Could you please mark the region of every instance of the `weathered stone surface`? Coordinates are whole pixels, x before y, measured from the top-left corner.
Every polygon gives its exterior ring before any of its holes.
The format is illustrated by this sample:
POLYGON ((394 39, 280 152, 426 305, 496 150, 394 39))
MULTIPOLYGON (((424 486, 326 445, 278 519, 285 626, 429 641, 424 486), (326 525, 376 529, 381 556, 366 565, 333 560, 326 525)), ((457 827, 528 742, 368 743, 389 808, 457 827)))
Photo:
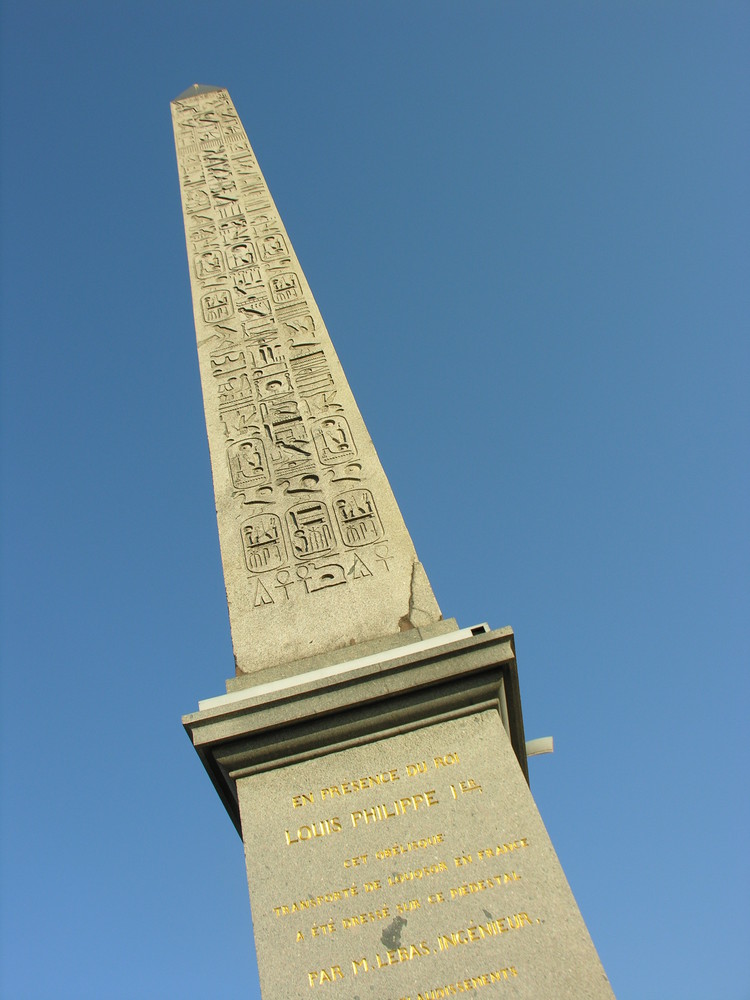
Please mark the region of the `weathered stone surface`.
POLYGON ((310 290, 227 90, 194 86, 172 103, 199 357, 222 556, 237 672, 245 674, 438 622, 441 614, 310 290))
POLYGON ((400 1000, 449 996, 468 989, 525 1000, 609 998, 613 995, 498 715, 490 710, 239 780, 238 789, 263 1000, 290 1000, 317 995, 400 1000))

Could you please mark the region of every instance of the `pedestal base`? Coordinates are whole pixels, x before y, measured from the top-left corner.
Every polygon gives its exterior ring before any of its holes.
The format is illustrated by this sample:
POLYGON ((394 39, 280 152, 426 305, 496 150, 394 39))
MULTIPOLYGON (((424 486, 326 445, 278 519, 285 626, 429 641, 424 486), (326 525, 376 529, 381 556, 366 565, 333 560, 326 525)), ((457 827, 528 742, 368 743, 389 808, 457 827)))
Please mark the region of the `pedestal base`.
POLYGON ((361 1000, 434 1000, 480 989, 525 1000, 612 998, 612 992, 529 791, 512 630, 480 626, 248 688, 205 703, 183 722, 244 841, 263 1000, 289 1000, 321 994, 361 1000))

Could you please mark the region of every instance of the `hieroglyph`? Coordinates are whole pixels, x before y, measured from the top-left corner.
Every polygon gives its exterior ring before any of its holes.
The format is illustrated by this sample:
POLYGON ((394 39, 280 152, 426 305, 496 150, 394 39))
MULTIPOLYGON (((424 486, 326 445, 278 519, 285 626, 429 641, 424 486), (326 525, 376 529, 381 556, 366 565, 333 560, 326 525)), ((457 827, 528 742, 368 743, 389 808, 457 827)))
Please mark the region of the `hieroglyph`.
POLYGON ((440 613, 319 312, 230 97, 225 89, 195 87, 172 102, 172 107, 204 401, 232 635, 238 672, 245 673, 436 622, 440 613))

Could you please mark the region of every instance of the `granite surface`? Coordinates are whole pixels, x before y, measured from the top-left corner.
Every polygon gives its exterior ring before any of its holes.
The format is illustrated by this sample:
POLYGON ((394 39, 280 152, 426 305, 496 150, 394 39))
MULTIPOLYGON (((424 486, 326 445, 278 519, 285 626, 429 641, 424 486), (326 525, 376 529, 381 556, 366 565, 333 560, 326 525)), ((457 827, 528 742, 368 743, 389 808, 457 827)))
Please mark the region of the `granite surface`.
POLYGON ((209 442, 221 549, 237 673, 241 675, 436 623, 442 616, 297 258, 227 90, 194 86, 172 102, 172 108, 207 430, 209 442))
POLYGON ((497 713, 486 711, 240 779, 238 792, 263 1000, 287 1000, 320 995, 365 1000, 426 1000, 481 990, 487 995, 528 1000, 611 998, 613 994, 497 713))

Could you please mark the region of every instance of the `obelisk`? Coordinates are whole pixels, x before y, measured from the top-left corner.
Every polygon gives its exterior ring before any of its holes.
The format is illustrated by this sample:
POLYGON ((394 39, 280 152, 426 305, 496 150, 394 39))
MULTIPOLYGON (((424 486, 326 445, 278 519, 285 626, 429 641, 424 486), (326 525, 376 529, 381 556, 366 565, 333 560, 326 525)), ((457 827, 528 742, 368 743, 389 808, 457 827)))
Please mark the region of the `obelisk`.
POLYGON ((248 673, 440 621, 441 615, 309 287, 227 90, 193 87, 172 103, 204 403, 214 484, 219 533, 237 673, 248 673))
POLYGON ((243 842, 263 1000, 299 1000, 312 994, 358 1000, 432 1000, 480 990, 518 1000, 611 1000, 612 992, 530 792, 512 629, 464 628, 443 620, 294 251, 226 89, 194 85, 172 103, 204 402, 236 669, 225 694, 205 700, 182 721, 243 842))

